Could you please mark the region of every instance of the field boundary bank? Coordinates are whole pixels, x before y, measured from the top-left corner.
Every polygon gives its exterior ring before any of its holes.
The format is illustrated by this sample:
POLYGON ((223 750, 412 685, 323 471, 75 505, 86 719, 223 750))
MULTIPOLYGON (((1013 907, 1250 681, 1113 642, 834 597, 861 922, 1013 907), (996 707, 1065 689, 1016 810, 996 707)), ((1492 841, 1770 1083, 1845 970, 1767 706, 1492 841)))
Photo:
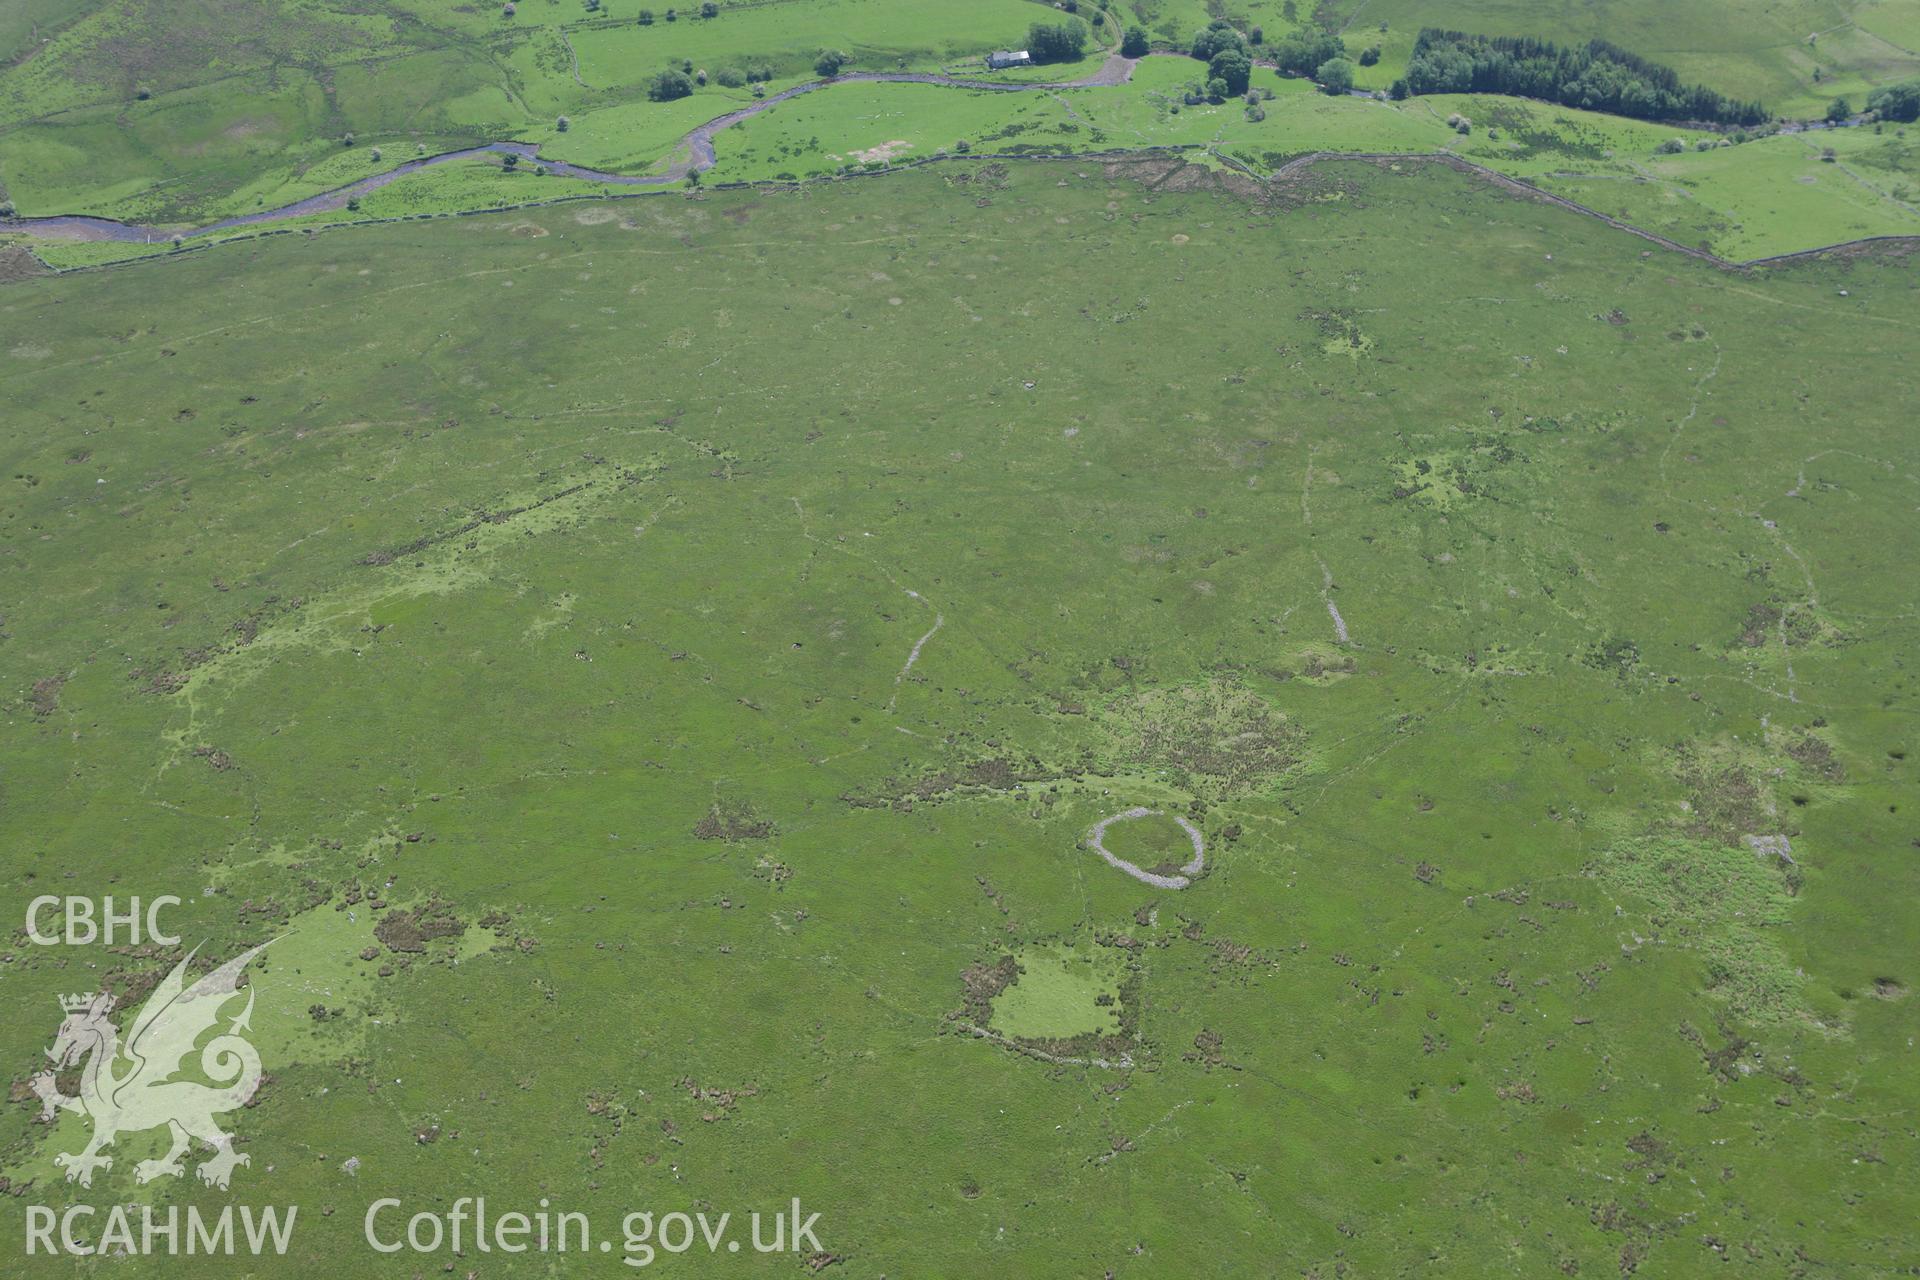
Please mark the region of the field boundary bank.
POLYGON ((1267 186, 1323 163, 1437 163, 1486 180, 1515 196, 1554 206, 1601 221, 1611 227, 1723 270, 1740 272, 1881 246, 1920 252, 1920 234, 1870 236, 1745 260, 1732 260, 1678 242, 1446 152, 1402 153, 1314 152, 1291 161, 1265 179, 1233 159, 1212 153, 1208 143, 1070 152, 1004 152, 937 155, 906 160, 880 168, 791 180, 755 180, 708 184, 687 191, 658 182, 641 190, 582 193, 467 209, 346 220, 307 226, 265 226, 215 238, 209 231, 168 251, 100 263, 60 267, 46 262, 29 246, 22 246, 49 274, 65 276, 170 260, 217 247, 294 234, 312 235, 339 230, 511 213, 574 204, 670 195, 695 196, 702 192, 795 191, 831 183, 888 176, 931 165, 958 161, 979 163, 1084 161, 1100 163, 1161 157, 1183 159, 1194 154, 1211 154, 1250 181, 1267 186))
MULTIPOLYGON (((687 190, 656 183, 641 190, 575 193, 543 199, 464 209, 354 219, 302 226, 260 226, 258 230, 243 229, 215 238, 211 232, 173 245, 169 251, 100 263, 62 267, 40 262, 50 274, 67 275, 177 259, 209 249, 287 235, 313 235, 338 230, 503 214, 568 205, 675 195, 694 198, 703 193, 743 191, 792 192, 830 183, 884 177, 939 163, 962 160, 981 163, 1077 161, 1103 163, 1164 157, 1176 159, 1207 150, 1206 144, 1175 145, 1073 152, 976 152, 963 155, 936 155, 905 160, 880 168, 791 180, 751 180, 706 184, 687 190)), ((166 239, 136 243, 167 244, 166 239)))
POLYGON ((1449 152, 1434 152, 1417 154, 1373 152, 1361 153, 1337 153, 1318 151, 1288 162, 1273 171, 1272 180, 1281 180, 1335 157, 1358 162, 1381 163, 1410 159, 1444 164, 1460 172, 1476 176, 1512 193, 1598 219, 1608 225, 1669 249, 1724 268, 1746 266, 1719 257, 1706 250, 1684 244, 1609 215, 1449 152))
POLYGON ((1477 163, 1451 152, 1354 152, 1316 151, 1287 162, 1264 179, 1242 166, 1235 165, 1257 181, 1274 182, 1322 162, 1404 162, 1440 163, 1487 181, 1511 193, 1599 220, 1611 227, 1726 270, 1743 270, 1880 244, 1898 244, 1920 249, 1920 233, 1909 235, 1878 235, 1743 260, 1728 259, 1696 246, 1690 246, 1549 191, 1524 180, 1477 163))
MULTIPOLYGON (((581 193, 467 209, 346 220, 307 226, 265 226, 215 238, 205 236, 177 244, 169 251, 104 262, 61 267, 46 262, 29 246, 20 246, 49 274, 60 276, 108 270, 183 258, 210 249, 284 235, 311 235, 340 230, 503 214, 575 204, 672 195, 695 196, 703 192, 761 191, 790 192, 831 183, 885 177, 940 163, 1075 162, 1102 163, 1163 157, 1177 159, 1211 152, 1206 143, 1074 152, 1004 152, 920 157, 875 169, 792 180, 759 180, 706 184, 689 191, 656 184, 642 190, 581 193)), ((1445 152, 1407 153, 1318 152, 1289 161, 1283 168, 1291 178, 1320 163, 1440 163, 1472 176, 1484 178, 1511 194, 1591 217, 1614 228, 1722 270, 1740 272, 1881 246, 1920 253, 1920 235, 1871 236, 1746 260, 1730 260, 1673 240, 1445 152)), ((1230 158, 1214 155, 1249 180, 1266 186, 1280 179, 1281 171, 1265 179, 1230 158)))
MULTIPOLYGON (((715 166, 714 135, 786 100, 841 83, 922 83, 996 92, 1055 92, 1063 89, 1112 86, 1129 82, 1138 60, 1111 54, 1097 71, 1078 80, 1053 82, 994 82, 927 72, 858 72, 799 84, 699 124, 671 145, 666 168, 655 174, 618 174, 539 157, 537 144, 501 140, 410 159, 383 172, 272 209, 220 220, 195 230, 147 226, 84 214, 55 214, 0 222, 0 233, 23 232, 28 236, 173 246, 172 251, 102 263, 56 267, 26 245, 26 251, 48 272, 61 275, 116 267, 271 235, 511 212, 577 202, 667 193, 715 166), (584 193, 475 208, 347 220, 302 227, 267 225, 345 208, 351 199, 426 168, 486 154, 506 154, 543 166, 556 175, 645 190, 584 193)), ((754 180, 709 184, 698 190, 789 190, 848 179, 879 176, 945 161, 1090 160, 1204 154, 1264 187, 1282 186, 1321 163, 1441 163, 1514 194, 1599 220, 1616 229, 1724 270, 1743 270, 1882 245, 1920 249, 1920 234, 1871 236, 1738 261, 1680 242, 1450 152, 1352 152, 1316 150, 1287 161, 1266 176, 1206 143, 1064 152, 1027 151, 933 155, 856 171, 789 180, 754 180)))

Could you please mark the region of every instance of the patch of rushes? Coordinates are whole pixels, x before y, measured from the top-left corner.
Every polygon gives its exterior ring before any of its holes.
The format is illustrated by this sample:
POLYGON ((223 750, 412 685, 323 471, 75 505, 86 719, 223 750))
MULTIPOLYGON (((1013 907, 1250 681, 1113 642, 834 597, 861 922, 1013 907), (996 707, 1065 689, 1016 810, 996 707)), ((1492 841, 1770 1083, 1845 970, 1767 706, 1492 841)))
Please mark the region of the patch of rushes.
POLYGON ((1305 740, 1304 731, 1258 693, 1234 682, 1211 680, 1198 683, 1141 690, 1123 695, 1101 708, 1100 723, 1110 752, 1126 762, 1166 770, 1175 785, 1214 800, 1256 793, 1275 783, 1299 764, 1305 740))
POLYGON ((1788 923, 1792 900, 1784 866, 1745 848, 1677 836, 1646 836, 1618 841, 1596 858, 1587 870, 1611 890, 1642 904, 1642 923, 1636 925, 1636 938, 1680 945, 1701 955, 1705 965, 1705 990, 1743 1020, 1774 1023, 1806 1012, 1801 996, 1804 980, 1780 943, 1776 930, 1788 923))

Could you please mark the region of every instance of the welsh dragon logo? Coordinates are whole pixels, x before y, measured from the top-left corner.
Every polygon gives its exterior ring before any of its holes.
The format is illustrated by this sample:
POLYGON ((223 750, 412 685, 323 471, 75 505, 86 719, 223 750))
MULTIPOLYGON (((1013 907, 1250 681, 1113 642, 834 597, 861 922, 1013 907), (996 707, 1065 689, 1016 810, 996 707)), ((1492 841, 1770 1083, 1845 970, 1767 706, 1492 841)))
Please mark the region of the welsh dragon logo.
POLYGON ((249 987, 245 1007, 198 1051, 199 1070, 215 1085, 174 1078, 205 1033, 218 1027, 223 1008, 238 991, 241 971, 268 943, 223 964, 187 987, 183 978, 192 952, 163 979, 130 1025, 124 1046, 109 1016, 115 1002, 110 994, 96 993, 60 997, 66 1016, 48 1056, 54 1068, 33 1078, 32 1087, 43 1103, 42 1118, 51 1121, 60 1109, 78 1112, 90 1119, 94 1132, 84 1151, 54 1156, 69 1182, 90 1187, 94 1171, 112 1168, 112 1157, 101 1153, 120 1135, 166 1126, 172 1143, 163 1157, 139 1161, 134 1172, 139 1183, 184 1173, 183 1158, 196 1138, 214 1151, 194 1169, 201 1182, 226 1190, 235 1167, 251 1163, 249 1156, 233 1151, 233 1136, 216 1125, 214 1116, 239 1108, 252 1098, 263 1076, 258 1053, 240 1033, 249 1030, 254 994, 249 987), (77 1097, 60 1093, 54 1075, 84 1062, 77 1097))

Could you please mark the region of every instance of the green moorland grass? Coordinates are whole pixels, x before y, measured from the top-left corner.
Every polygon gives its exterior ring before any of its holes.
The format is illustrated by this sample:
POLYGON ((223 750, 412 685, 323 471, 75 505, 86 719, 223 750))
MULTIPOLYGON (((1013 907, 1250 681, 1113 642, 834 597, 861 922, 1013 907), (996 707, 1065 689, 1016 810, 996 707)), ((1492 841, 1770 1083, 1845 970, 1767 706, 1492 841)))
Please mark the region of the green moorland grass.
POLYGON ((156 99, 174 91, 221 83, 240 89, 244 74, 278 68, 303 68, 428 49, 444 42, 438 32, 396 23, 387 11, 312 0, 106 0, 61 28, 29 58, 16 61, 0 72, 0 124, 10 125, 84 107, 132 104, 142 92, 156 99))
POLYGON ((423 145, 432 152, 511 136, 534 120, 496 67, 458 51, 419 53, 378 65, 246 72, 216 83, 188 87, 140 102, 83 107, 11 126, 0 137, 0 168, 10 196, 23 213, 87 212, 134 221, 198 224, 299 199, 374 169, 370 149, 378 145, 393 164, 423 145))
POLYGON ((1655 0, 1385 0, 1328 0, 1321 10, 1355 52, 1373 43, 1382 48, 1381 62, 1360 72, 1361 87, 1384 87, 1403 71, 1419 28, 1433 26, 1493 35, 1532 36, 1572 45, 1601 37, 1638 55, 1673 66, 1683 77, 1738 98, 1759 100, 1783 116, 1817 118, 1836 94, 1852 94, 1857 106, 1870 87, 1920 75, 1920 21, 1911 5, 1892 0, 1718 0, 1714 3, 1662 3, 1655 0))
MULTIPOLYGON (((0 286, 9 410, 0 432, 6 882, 13 912, 42 891, 182 896, 180 931, 218 956, 270 936, 253 1024, 273 1079, 232 1121, 250 1158, 232 1198, 301 1208, 284 1276, 587 1274, 591 1264, 534 1255, 376 1257, 360 1238, 371 1201, 581 1209, 612 1238, 625 1211, 769 1209, 801 1196, 840 1275, 1643 1274, 1884 1274, 1917 1250, 1914 911, 1915 394, 1920 285, 1910 260, 1861 255, 1735 275, 1436 166, 1339 164, 1263 203, 1216 169, 1074 162, 964 162, 786 192, 712 192, 270 238, 108 272, 0 286), (1095 947, 1124 987, 1128 1069, 1057 1066, 972 1034, 997 968, 1095 947), (1136 804, 1199 815, 1210 873, 1185 892, 1149 890, 1080 846, 1091 822, 1136 804), (1788 837, 1794 864, 1749 850, 1745 836, 1788 837)), ((127 1135, 89 1193, 62 1184, 51 1159, 82 1136, 18 1103, 0 1117, 0 1252, 19 1259, 24 1204, 231 1202, 191 1181, 133 1182, 154 1135, 127 1135)), ((24 1082, 76 988, 139 992, 174 954, 40 948, 8 942, 0 1046, 24 1082)), ((120 1262, 129 1276, 258 1276, 252 1258, 120 1262)), ((665 1258, 686 1273, 793 1274, 793 1259, 665 1258)))
POLYGON ((15 0, 0 9, 0 65, 30 55, 39 45, 50 40, 61 27, 79 18, 105 0, 15 0))

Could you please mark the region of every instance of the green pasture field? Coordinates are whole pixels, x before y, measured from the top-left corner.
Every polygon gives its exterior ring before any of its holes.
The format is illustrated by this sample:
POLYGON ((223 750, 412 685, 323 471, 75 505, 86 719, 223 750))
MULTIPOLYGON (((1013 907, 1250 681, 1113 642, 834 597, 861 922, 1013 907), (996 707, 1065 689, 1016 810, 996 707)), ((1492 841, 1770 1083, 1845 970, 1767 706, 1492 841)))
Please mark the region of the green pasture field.
POLYGON ((1189 58, 1145 59, 1128 85, 1018 95, 921 84, 848 84, 781 103, 717 136, 714 180, 804 177, 836 172, 856 154, 895 141, 909 144, 892 152, 896 158, 925 157, 964 141, 976 151, 1070 151, 1173 146, 1217 146, 1263 170, 1313 150, 1436 150, 1452 133, 1439 124, 1380 103, 1348 98, 1330 98, 1268 74, 1277 95, 1260 123, 1251 122, 1241 101, 1184 106, 1180 95, 1205 68, 1189 58))
MULTIPOLYGON (((1187 49, 1195 33, 1221 14, 1222 5, 1201 0, 1129 0, 1114 7, 1125 25, 1142 25, 1160 46, 1187 49)), ((1314 30, 1315 0, 1296 0, 1292 8, 1293 18, 1288 18, 1287 0, 1240 0, 1224 7, 1226 16, 1247 29, 1259 26, 1268 43, 1296 30, 1314 30)))
MULTIPOLYGON (((642 174, 661 171, 670 161, 682 158, 681 140, 693 129, 711 119, 750 104, 755 100, 747 89, 729 89, 710 84, 709 88, 673 102, 659 103, 641 100, 597 109, 569 120, 569 128, 563 134, 552 121, 526 131, 525 140, 539 143, 543 154, 607 172, 642 174)), ((802 81, 776 80, 766 85, 766 92, 773 93, 802 81)))
MULTIPOLYGON (((1920 285, 1909 253, 1853 253, 1734 273, 1436 164, 1335 162, 1272 189, 1217 164, 974 159, 788 190, 701 191, 267 237, 99 272, 0 283, 9 410, 0 429, 0 779, 8 911, 41 894, 177 895, 181 948, 4 946, 0 1041, 15 1087, 0 1120, 0 1254, 32 1276, 98 1269, 22 1253, 28 1205, 299 1206, 287 1257, 141 1257, 112 1264, 129 1277, 625 1274, 621 1256, 375 1254, 363 1234, 377 1197, 444 1214, 457 1196, 585 1212, 617 1249, 623 1213, 818 1211, 819 1255, 661 1255, 675 1273, 838 1276, 1886 1275, 1916 1256, 1915 719, 1915 402, 1920 285), (30 1088, 71 991, 111 990, 129 1011, 188 945, 222 959, 273 936, 250 985, 267 1084, 228 1120, 249 1160, 226 1194, 187 1178, 134 1181, 159 1136, 128 1132, 86 1190, 60 1176, 87 1123, 42 1124, 30 1088), (1142 885, 1084 847, 1092 824, 1137 805, 1186 815, 1206 833, 1207 872, 1184 891, 1142 885)), ((470 199, 561 183, 474 163, 415 175, 470 199)), ((1660 191, 1749 149, 1673 157, 1660 191)), ((413 213, 439 201, 398 183, 368 197, 413 213)), ((1863 131, 1848 166, 1904 165, 1863 131)), ((973 96, 948 92, 938 137, 966 126, 973 96)), ((1162 127, 1139 102, 1103 129, 1162 127)), ((1366 128, 1413 117, 1355 101, 1366 128)), ((790 104, 859 102, 847 85, 790 104)))
POLYGON ((993 48, 1021 47, 1030 24, 1047 16, 1030 0, 972 0, 964 6, 945 0, 785 0, 762 11, 723 15, 715 20, 597 27, 570 36, 580 59, 580 75, 593 88, 639 84, 666 65, 691 60, 697 69, 716 71, 751 60, 764 63, 780 76, 810 75, 819 49, 836 47, 854 55, 853 68, 872 70, 937 69, 951 59, 993 48))
POLYGON ((1637 176, 1549 174, 1537 179, 1541 187, 1674 239, 1739 260, 1804 249, 1812 237, 1854 239, 1876 236, 1909 236, 1920 232, 1920 214, 1911 197, 1920 184, 1920 157, 1890 134, 1878 138, 1866 129, 1769 138, 1739 148, 1650 158, 1639 163, 1637 176), (1835 153, 1831 161, 1822 157, 1829 148, 1835 153))

